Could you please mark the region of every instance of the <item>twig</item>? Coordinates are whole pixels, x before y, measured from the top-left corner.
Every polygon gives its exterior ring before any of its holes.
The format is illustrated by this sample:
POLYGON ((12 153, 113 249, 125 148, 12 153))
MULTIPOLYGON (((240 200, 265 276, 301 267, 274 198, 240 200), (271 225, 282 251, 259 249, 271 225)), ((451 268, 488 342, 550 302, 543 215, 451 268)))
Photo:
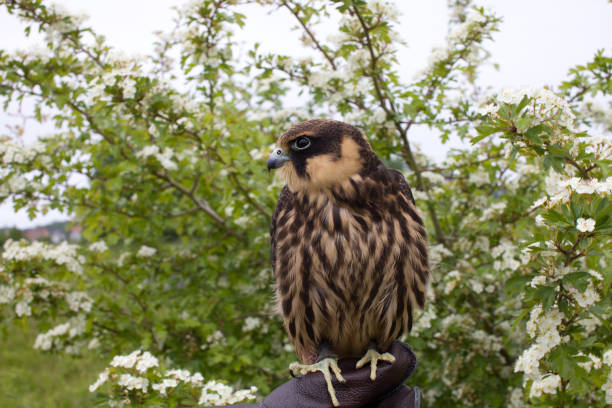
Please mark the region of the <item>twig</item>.
POLYGON ((311 31, 300 17, 298 13, 295 9, 291 8, 287 1, 282 0, 282 6, 286 7, 294 16, 298 21, 304 30, 313 42, 315 46, 323 55, 335 71, 337 68, 333 58, 330 56, 319 42, 311 31))

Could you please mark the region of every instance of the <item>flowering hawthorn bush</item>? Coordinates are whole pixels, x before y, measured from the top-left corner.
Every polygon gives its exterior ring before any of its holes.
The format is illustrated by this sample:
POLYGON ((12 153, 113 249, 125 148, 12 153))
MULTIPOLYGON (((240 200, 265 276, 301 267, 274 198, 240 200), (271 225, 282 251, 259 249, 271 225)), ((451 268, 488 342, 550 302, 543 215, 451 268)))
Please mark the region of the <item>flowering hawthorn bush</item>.
POLYGON ((426 406, 594 407, 612 404, 612 343, 610 286, 612 282, 611 121, 612 59, 601 52, 570 71, 567 81, 551 89, 502 90, 482 96, 477 76, 488 55, 486 47, 501 19, 468 0, 450 0, 451 25, 446 44, 435 48, 426 67, 409 82, 401 76, 395 53, 403 43, 398 31, 400 16, 388 1, 194 0, 177 10, 176 29, 159 35, 154 55, 143 57, 126 56, 111 48, 79 17, 43 1, 1 0, 1 4, 31 30, 43 32, 46 40, 36 48, 9 53, 0 50, 0 96, 7 110, 31 102, 36 121, 53 123, 55 131, 27 145, 15 134, 5 134, 0 145, 0 200, 9 200, 35 217, 53 208, 69 212, 84 229, 85 243, 56 245, 10 240, 3 247, 0 268, 0 315, 5 329, 20 319, 34 318, 42 330, 33 347, 72 354, 97 353, 111 364, 90 387, 103 405, 188 406, 239 402, 267 392, 287 379, 286 366, 295 357, 274 311, 267 229, 280 184, 266 174, 264 161, 276 136, 294 122, 313 116, 331 116, 363 128, 379 157, 405 173, 429 229, 434 280, 427 305, 407 338, 421 361, 412 383, 424 389, 426 406), (244 26, 244 5, 284 10, 303 34, 302 57, 261 53, 257 47, 242 56, 232 34, 244 26), (411 140, 411 134, 430 127, 445 143, 451 137, 471 142, 471 148, 452 150, 441 164, 431 160, 411 140), (339 30, 326 40, 317 35, 318 26, 332 22, 339 30), (303 94, 299 102, 287 95, 296 90, 303 94))

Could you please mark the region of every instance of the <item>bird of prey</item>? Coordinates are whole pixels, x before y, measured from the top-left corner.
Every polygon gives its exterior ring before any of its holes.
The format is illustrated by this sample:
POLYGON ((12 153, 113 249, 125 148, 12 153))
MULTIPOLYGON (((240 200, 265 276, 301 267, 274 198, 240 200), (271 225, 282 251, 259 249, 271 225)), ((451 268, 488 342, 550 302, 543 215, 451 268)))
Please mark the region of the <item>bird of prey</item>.
POLYGON ((294 373, 304 374, 311 371, 321 371, 325 377, 333 406, 339 405, 331 380, 331 370, 340 382, 345 382, 336 361, 341 357, 363 357, 357 364, 357 369, 370 362, 371 379, 375 380, 378 360, 394 362, 393 356, 385 352, 394 340, 411 329, 413 309, 424 305, 429 276, 426 234, 409 186, 400 172, 386 167, 375 154, 362 132, 349 124, 328 119, 313 119, 294 125, 280 137, 267 163, 269 169, 278 169, 286 184, 282 190, 271 223, 271 257, 275 278, 279 311, 300 363, 293 363, 290 368, 294 373))

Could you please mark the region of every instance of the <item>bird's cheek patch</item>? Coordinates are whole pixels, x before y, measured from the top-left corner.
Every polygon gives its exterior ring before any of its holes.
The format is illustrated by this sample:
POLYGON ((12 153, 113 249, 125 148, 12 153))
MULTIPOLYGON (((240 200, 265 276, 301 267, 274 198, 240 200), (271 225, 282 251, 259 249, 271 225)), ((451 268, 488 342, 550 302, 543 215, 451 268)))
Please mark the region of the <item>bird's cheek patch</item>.
POLYGON ((345 137, 341 145, 341 156, 339 159, 334 153, 319 155, 309 158, 306 163, 306 171, 309 177, 309 187, 313 189, 324 189, 341 183, 360 171, 362 166, 359 145, 349 137, 345 137))
POLYGON ((290 190, 294 192, 298 191, 302 191, 306 190, 309 183, 306 179, 298 175, 294 165, 292 162, 288 162, 283 166, 279 169, 278 173, 285 181, 290 190))

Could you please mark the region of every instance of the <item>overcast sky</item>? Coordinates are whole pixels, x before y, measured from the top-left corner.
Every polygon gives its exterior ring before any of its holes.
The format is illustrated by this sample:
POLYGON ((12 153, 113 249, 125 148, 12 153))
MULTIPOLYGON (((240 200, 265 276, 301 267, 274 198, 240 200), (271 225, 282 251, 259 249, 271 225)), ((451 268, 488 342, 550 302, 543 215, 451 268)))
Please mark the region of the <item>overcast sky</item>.
MULTIPOLYGON (((598 49, 612 50, 612 5, 606 0, 524 0, 502 1, 485 0, 478 3, 490 8, 503 18, 501 28, 488 48, 492 54, 492 61, 499 64, 500 70, 485 69, 479 84, 493 88, 555 85, 564 79, 568 69, 577 64, 587 62, 598 49)), ((174 7, 183 1, 155 0, 107 0, 103 1, 59 0, 55 2, 75 12, 84 12, 90 16, 88 22, 97 32, 105 35, 109 44, 128 53, 148 54, 152 49, 155 30, 168 30, 173 27, 174 7)), ((446 0, 413 1, 397 0, 396 3, 402 12, 401 25, 398 30, 408 45, 399 55, 404 77, 409 78, 427 63, 429 52, 433 46, 444 43, 448 20, 446 0)), ((296 56, 298 33, 290 29, 295 24, 285 12, 266 13, 253 5, 244 9, 248 19, 245 27, 238 35, 238 40, 245 42, 245 50, 256 40, 263 50, 296 56)), ((0 48, 7 50, 27 47, 33 40, 24 38, 22 25, 2 8, 0 12, 0 48)), ((14 213, 9 206, 3 204, 0 208, 0 227, 15 225, 24 228, 40 225, 59 218, 58 213, 30 221, 24 212, 14 213)), ((438 156, 444 148, 425 134, 414 136, 425 151, 438 156)), ((7 123, 7 116, 0 111, 0 126, 7 123)), ((27 128, 34 135, 41 129, 27 128)), ((0 134, 5 133, 5 129, 0 129, 0 134)))

